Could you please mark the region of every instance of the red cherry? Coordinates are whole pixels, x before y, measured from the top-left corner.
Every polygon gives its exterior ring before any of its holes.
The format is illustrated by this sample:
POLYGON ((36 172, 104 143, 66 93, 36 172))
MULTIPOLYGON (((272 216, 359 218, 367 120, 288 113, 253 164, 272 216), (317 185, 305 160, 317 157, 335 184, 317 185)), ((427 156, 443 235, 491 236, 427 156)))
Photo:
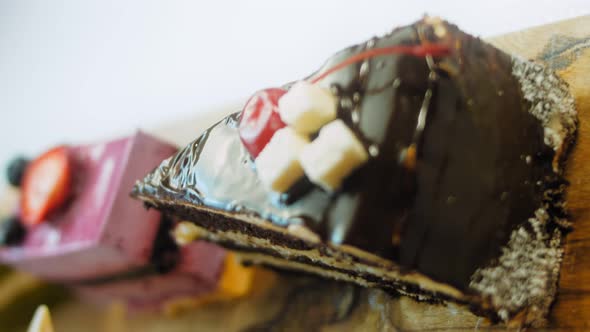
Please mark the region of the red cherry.
POLYGON ((288 91, 280 88, 271 88, 259 91, 248 100, 242 112, 238 129, 241 140, 244 145, 249 152, 252 158, 256 158, 269 141, 276 131, 287 125, 282 121, 278 112, 278 99, 288 91))

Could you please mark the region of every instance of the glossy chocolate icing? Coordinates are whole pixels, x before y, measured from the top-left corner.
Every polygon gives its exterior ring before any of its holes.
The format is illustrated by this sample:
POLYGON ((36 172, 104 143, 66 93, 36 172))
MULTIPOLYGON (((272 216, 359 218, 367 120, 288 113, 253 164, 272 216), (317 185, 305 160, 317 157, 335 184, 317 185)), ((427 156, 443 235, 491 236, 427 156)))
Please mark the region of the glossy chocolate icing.
POLYGON ((292 199, 269 194, 259 182, 254 165, 236 133, 239 113, 229 115, 136 185, 134 194, 156 205, 161 199, 194 206, 204 206, 232 213, 250 214, 283 226, 292 223, 303 223, 321 235, 324 240, 337 244, 348 244, 396 261, 405 269, 418 271, 468 292, 469 280, 477 268, 485 265, 497 256, 514 228, 528 219, 544 202, 544 190, 560 179, 552 169, 554 151, 543 142, 543 126, 528 110, 530 106, 524 99, 518 82, 512 75, 512 59, 508 55, 446 23, 431 25, 422 21, 414 25, 397 29, 390 34, 344 50, 331 58, 310 80, 342 61, 367 49, 403 45, 418 45, 430 42, 444 43, 451 48, 451 54, 444 57, 397 55, 380 56, 356 63, 331 74, 317 83, 339 95, 339 115, 357 134, 371 155, 370 161, 347 179, 340 191, 331 195, 315 187, 299 193, 292 199))

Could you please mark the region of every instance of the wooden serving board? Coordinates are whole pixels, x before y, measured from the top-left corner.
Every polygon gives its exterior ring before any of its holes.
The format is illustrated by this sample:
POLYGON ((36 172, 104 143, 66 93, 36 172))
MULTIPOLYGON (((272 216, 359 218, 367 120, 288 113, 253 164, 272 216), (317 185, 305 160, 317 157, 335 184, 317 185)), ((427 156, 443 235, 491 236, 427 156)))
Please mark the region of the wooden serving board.
MULTIPOLYGON (((392 298, 378 290, 368 290, 345 284, 301 276, 264 272, 257 274, 255 292, 248 298, 201 307, 174 318, 165 317, 157 314, 140 314, 124 315, 120 307, 99 309, 73 301, 54 311, 55 324, 58 332, 81 331, 113 332, 132 331, 234 331, 238 330, 257 331, 376 331, 462 331, 511 329, 505 326, 490 326, 486 321, 455 305, 442 306, 419 303, 404 297, 392 298)), ((558 72, 571 86, 577 105, 580 121, 578 140, 567 166, 567 178, 571 183, 568 194, 568 202, 574 229, 567 237, 564 262, 562 266, 558 298, 551 313, 548 325, 544 330, 559 331, 590 331, 590 15, 488 39, 491 43, 510 53, 543 61, 558 72)), ((203 130, 226 114, 240 108, 240 102, 191 120, 152 130, 157 135, 182 145, 193 139, 203 130)))
POLYGON ((557 71, 560 76, 568 82, 576 100, 579 122, 577 142, 569 158, 566 170, 566 177, 571 183, 567 195, 568 207, 574 227, 573 231, 567 235, 564 260, 561 270, 558 299, 550 315, 550 326, 562 330, 590 330, 590 15, 550 25, 543 26, 491 39, 492 43, 503 50, 529 58, 533 58, 544 62, 557 71))

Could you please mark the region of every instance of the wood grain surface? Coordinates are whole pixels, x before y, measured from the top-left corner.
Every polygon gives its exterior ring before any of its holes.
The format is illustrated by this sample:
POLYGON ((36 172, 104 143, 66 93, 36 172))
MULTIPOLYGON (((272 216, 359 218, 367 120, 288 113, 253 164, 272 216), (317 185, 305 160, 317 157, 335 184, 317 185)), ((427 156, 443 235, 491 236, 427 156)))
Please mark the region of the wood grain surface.
MULTIPOLYGON (((475 316, 463 308, 452 305, 445 306, 420 303, 403 297, 392 299, 377 290, 367 290, 332 282, 300 277, 279 275, 270 272, 257 279, 257 290, 253 296, 229 303, 221 303, 197 309, 173 319, 151 314, 132 315, 126 319, 119 307, 99 309, 76 302, 69 303, 55 311, 55 324, 58 332, 81 331, 117 332, 130 331, 229 331, 240 330, 250 322, 272 317, 283 303, 300 301, 305 306, 320 301, 333 301, 334 287, 342 290, 338 299, 344 299, 351 293, 355 293, 357 304, 348 312, 349 322, 332 321, 321 329, 328 331, 445 331, 510 330, 505 326, 491 326, 484 320, 475 316), (314 285, 320 283, 320 289, 305 287, 298 289, 293 286, 301 283, 314 285), (293 289, 298 290, 296 294, 304 294, 294 300, 288 296, 293 289), (309 293, 309 300, 304 295, 309 293)), ((568 204, 574 229, 567 237, 565 247, 565 258, 562 266, 558 297, 550 316, 548 326, 542 330, 559 331, 590 331, 590 49, 590 15, 530 29, 488 39, 491 43, 510 53, 541 61, 553 68, 569 83, 575 97, 580 120, 577 142, 567 164, 566 177, 571 183, 568 193, 568 204)), ((151 130, 156 135, 182 145, 195 138, 203 130, 226 114, 239 109, 239 102, 198 117, 151 130)), ((262 326, 251 331, 299 330, 307 326, 292 322, 275 329, 266 329, 262 326)), ((304 311, 303 315, 297 312, 293 313, 292 321, 310 319, 323 313, 304 311)))
POLYGON ((557 301, 551 313, 550 326, 565 330, 569 329, 590 330, 590 113, 590 17, 586 16, 552 25, 543 26, 492 39, 491 42, 498 47, 514 54, 543 61, 555 70, 568 82, 575 97, 580 121, 577 142, 568 161, 566 172, 566 177, 571 183, 568 193, 568 206, 574 229, 566 238, 565 255, 561 271, 559 293, 557 301))

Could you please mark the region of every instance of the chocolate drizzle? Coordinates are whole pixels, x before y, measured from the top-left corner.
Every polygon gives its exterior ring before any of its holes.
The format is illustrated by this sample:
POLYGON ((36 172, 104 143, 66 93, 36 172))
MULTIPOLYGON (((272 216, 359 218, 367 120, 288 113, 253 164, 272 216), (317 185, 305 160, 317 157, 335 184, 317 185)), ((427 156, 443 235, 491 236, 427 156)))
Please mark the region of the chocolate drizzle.
POLYGON ((323 78, 316 83, 329 89, 340 98, 338 117, 345 121, 363 142, 371 157, 369 162, 346 179, 340 191, 331 195, 316 187, 290 195, 279 197, 266 191, 259 181, 253 163, 240 141, 237 131, 239 113, 232 114, 214 126, 136 185, 133 194, 156 206, 160 200, 197 207, 202 206, 244 216, 252 216, 283 226, 293 223, 303 223, 333 244, 348 244, 395 261, 408 270, 415 270, 468 292, 470 278, 478 268, 497 258, 515 228, 526 221, 542 205, 545 189, 560 179, 551 166, 556 152, 545 144, 542 123, 528 112, 530 105, 523 97, 519 83, 512 75, 512 60, 509 56, 443 22, 437 27, 422 21, 414 25, 397 29, 390 34, 344 50, 331 58, 322 68, 306 79, 323 78), (324 76, 325 72, 344 60, 368 49, 407 45, 421 45, 425 43, 445 43, 453 48, 450 55, 439 58, 395 54, 366 59, 324 76))

